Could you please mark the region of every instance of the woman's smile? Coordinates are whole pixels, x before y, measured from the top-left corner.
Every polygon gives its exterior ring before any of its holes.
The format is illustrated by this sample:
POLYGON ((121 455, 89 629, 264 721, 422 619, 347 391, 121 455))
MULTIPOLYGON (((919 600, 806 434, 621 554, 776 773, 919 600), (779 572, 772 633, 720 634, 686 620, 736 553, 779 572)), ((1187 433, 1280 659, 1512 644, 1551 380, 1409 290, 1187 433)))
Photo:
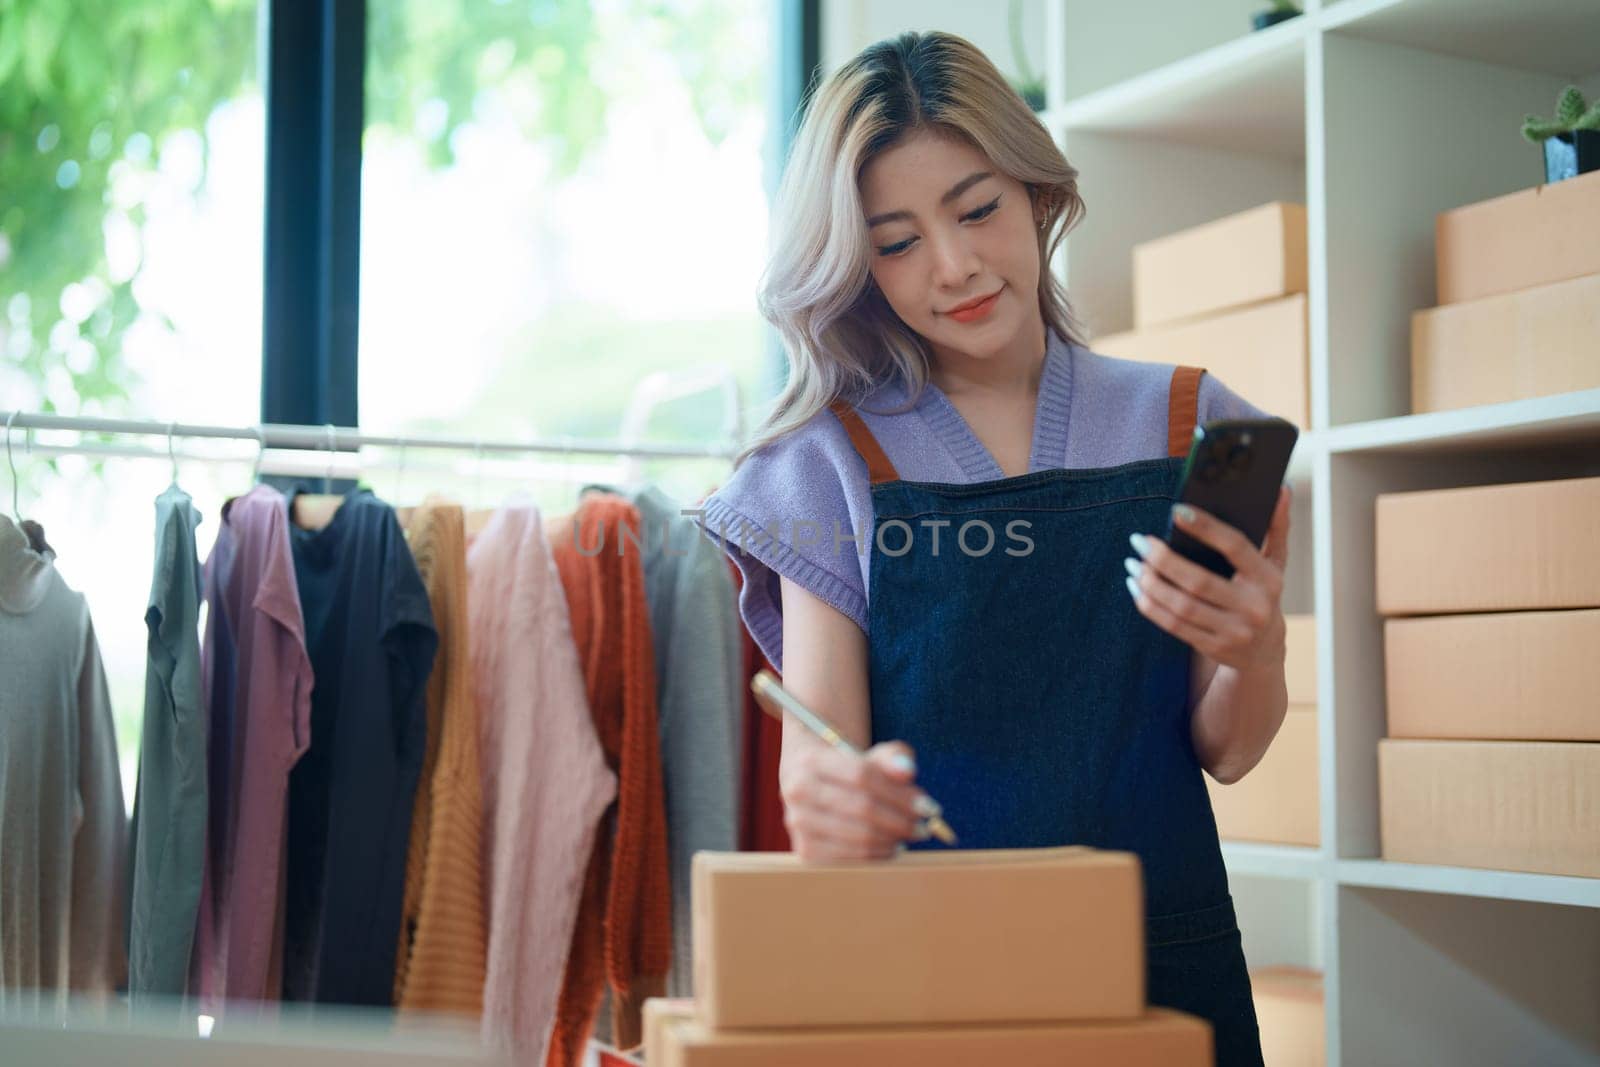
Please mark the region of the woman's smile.
POLYGON ((1004 287, 989 295, 956 307, 943 313, 948 317, 964 324, 978 321, 988 316, 996 305, 1004 287))

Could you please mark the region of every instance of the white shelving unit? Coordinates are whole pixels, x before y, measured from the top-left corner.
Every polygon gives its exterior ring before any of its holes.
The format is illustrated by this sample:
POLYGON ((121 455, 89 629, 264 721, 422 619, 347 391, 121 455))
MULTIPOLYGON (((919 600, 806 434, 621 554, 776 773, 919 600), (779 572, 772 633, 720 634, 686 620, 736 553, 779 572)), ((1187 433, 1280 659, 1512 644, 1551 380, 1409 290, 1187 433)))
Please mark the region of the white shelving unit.
MULTIPOLYGON (((1600 880, 1396 863, 1380 858, 1376 745, 1385 732, 1382 624, 1374 599, 1374 498, 1381 492, 1600 474, 1600 390, 1424 415, 1409 412, 1409 327, 1412 311, 1435 305, 1433 226, 1436 213, 1540 183, 1541 157, 1518 133, 1524 114, 1548 112, 1565 83, 1600 96, 1600 0, 1308 0, 1306 15, 1255 34, 1248 25, 1261 0, 1027 0, 1028 64, 1047 73, 1047 124, 1078 171, 1088 213, 1058 264, 1076 308, 1096 335, 1132 328, 1131 251, 1135 244, 1278 198, 1307 204, 1312 429, 1302 436, 1291 474, 1298 491, 1285 610, 1318 616, 1321 847, 1224 844, 1251 965, 1298 963, 1325 971, 1328 1064, 1570 1064, 1600 1062, 1600 880)), ((824 65, 831 68, 868 43, 904 29, 947 29, 970 38, 1014 75, 1003 5, 925 4, 912 0, 825 0, 824 65)))

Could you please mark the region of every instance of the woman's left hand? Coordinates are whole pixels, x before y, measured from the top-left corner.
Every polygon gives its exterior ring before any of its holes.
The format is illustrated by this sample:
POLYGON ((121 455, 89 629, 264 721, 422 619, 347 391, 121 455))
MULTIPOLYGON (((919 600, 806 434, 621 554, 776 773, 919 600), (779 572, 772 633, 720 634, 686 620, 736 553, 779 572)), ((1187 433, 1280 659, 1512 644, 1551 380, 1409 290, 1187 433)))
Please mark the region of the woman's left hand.
POLYGON ((1159 537, 1135 533, 1130 540, 1141 559, 1127 559, 1128 587, 1141 614, 1218 664, 1241 670, 1282 666, 1286 629, 1280 602, 1288 551, 1290 489, 1283 486, 1263 547, 1258 549, 1238 529, 1201 510, 1180 504, 1173 509, 1177 527, 1224 555, 1236 569, 1233 578, 1227 579, 1181 556, 1159 537))

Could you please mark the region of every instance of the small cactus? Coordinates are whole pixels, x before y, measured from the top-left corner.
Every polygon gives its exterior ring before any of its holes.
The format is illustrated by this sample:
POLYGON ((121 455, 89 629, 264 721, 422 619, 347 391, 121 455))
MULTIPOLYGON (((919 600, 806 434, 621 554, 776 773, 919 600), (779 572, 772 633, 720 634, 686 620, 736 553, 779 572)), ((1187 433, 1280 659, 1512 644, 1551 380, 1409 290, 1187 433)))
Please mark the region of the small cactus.
POLYGON ((1558 99, 1554 120, 1547 119, 1532 115, 1526 117, 1522 130, 1523 137, 1534 143, 1541 143, 1549 138, 1581 130, 1600 130, 1600 99, 1591 106, 1587 105, 1581 90, 1576 86, 1568 85, 1558 99))

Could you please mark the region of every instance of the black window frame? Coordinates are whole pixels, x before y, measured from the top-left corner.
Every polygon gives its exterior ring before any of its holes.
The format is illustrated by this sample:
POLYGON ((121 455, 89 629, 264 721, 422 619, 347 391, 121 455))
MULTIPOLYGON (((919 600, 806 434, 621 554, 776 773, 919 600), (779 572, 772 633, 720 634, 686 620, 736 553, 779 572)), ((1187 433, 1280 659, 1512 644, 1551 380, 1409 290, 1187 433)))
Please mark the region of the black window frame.
MULTIPOLYGON (((266 166, 261 414, 264 423, 358 427, 359 365, 360 200, 366 47, 366 0, 265 0, 266 166)), ((808 95, 820 72, 820 0, 773 0, 776 83, 772 95, 774 137, 769 137, 768 193, 773 192, 808 95)), ((774 339, 769 355, 775 377, 783 363, 774 339)))

